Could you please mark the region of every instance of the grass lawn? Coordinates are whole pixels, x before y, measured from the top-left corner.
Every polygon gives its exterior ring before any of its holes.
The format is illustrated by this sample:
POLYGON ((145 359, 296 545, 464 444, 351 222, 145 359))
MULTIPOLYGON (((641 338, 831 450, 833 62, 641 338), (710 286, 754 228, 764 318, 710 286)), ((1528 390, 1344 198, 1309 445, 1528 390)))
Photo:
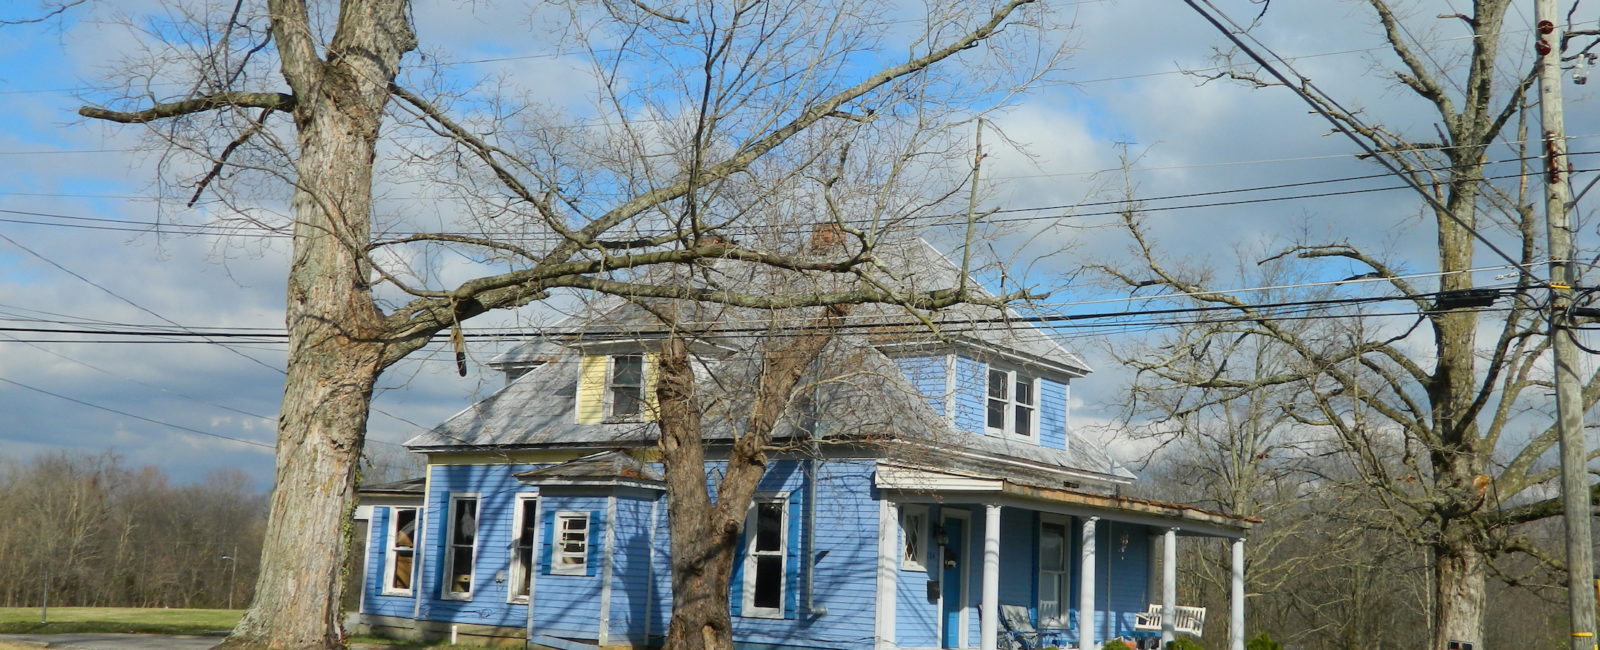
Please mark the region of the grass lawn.
POLYGON ((51 607, 48 611, 48 623, 40 624, 40 610, 36 608, 0 608, 0 633, 31 634, 111 632, 118 633, 187 634, 224 634, 233 627, 242 614, 242 610, 179 609, 51 607))

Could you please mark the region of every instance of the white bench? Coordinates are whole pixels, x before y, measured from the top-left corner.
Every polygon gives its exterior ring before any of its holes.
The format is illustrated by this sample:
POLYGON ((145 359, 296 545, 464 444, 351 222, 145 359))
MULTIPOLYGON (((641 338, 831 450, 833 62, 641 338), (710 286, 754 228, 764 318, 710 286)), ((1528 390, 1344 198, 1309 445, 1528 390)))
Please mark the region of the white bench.
MULTIPOLYGON (((1177 632, 1189 634, 1198 637, 1202 636, 1206 611, 1205 607, 1177 606, 1173 628, 1177 632)), ((1135 630, 1160 632, 1163 628, 1164 608, 1158 604, 1150 604, 1146 612, 1137 614, 1134 626, 1135 630)))

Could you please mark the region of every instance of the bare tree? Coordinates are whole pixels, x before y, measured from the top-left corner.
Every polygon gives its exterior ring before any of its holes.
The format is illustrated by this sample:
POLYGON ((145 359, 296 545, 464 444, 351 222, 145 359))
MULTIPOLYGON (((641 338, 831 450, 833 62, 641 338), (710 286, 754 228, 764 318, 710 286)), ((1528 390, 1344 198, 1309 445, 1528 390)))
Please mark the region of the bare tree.
MULTIPOLYGON (((1299 242, 1260 261, 1296 260, 1308 265, 1335 263, 1358 268, 1331 303, 1316 307, 1319 325, 1300 328, 1253 296, 1225 292, 1204 274, 1178 267, 1134 211, 1124 218, 1135 266, 1104 267, 1120 286, 1181 292, 1180 302, 1224 310, 1228 317, 1182 333, 1175 352, 1130 360, 1159 390, 1213 390, 1211 399, 1233 399, 1281 387, 1294 388, 1277 406, 1299 427, 1324 433, 1390 521, 1365 523, 1399 532, 1428 555, 1429 648, 1442 648, 1446 639, 1483 639, 1486 581, 1496 556, 1514 551, 1544 555, 1517 534, 1518 525, 1560 513, 1551 500, 1509 508, 1507 504, 1538 500, 1537 488, 1557 475, 1541 458, 1558 441, 1551 422, 1535 414, 1548 384, 1540 281, 1529 272, 1541 262, 1539 226, 1528 191, 1531 172, 1524 106, 1533 75, 1515 66, 1517 51, 1505 51, 1508 0, 1476 0, 1467 14, 1443 17, 1472 37, 1459 56, 1436 56, 1415 40, 1400 7, 1386 0, 1366 0, 1399 67, 1384 73, 1436 114, 1426 133, 1408 133, 1400 127, 1374 123, 1372 114, 1349 109, 1304 77, 1284 76, 1291 88, 1376 159, 1422 193, 1424 218, 1437 242, 1428 259, 1407 259, 1368 248, 1356 238, 1299 242), (1237 338, 1293 360, 1279 371, 1262 373, 1186 353, 1237 338), (1474 294, 1474 269, 1493 252, 1492 264, 1507 264, 1517 278, 1506 286, 1474 294), (1495 148, 1521 163, 1521 175, 1497 183, 1484 172, 1495 148), (1360 299, 1395 296, 1415 314, 1373 318, 1360 299), (1445 298, 1474 296, 1499 300, 1496 309, 1456 308, 1445 298), (1409 277, 1406 269, 1420 266, 1436 272, 1437 284, 1409 277)), ((1285 85, 1270 73, 1287 65, 1241 37, 1238 44, 1272 66, 1235 66, 1226 74, 1264 87, 1285 85)), ((1589 376, 1583 394, 1586 408, 1600 396, 1600 375, 1589 376)))
POLYGON ((239 571, 246 595, 256 569, 248 558, 232 568, 220 558, 236 549, 242 554, 258 551, 264 522, 264 495, 252 490, 242 472, 219 472, 192 484, 172 485, 157 468, 127 469, 115 454, 47 453, 22 463, 0 463, 0 513, 10 524, 0 534, 0 603, 9 606, 37 605, 47 589, 52 606, 221 607, 227 602, 227 570, 239 571))
POLYGON ((348 516, 373 386, 384 370, 475 315, 534 303, 565 289, 768 308, 886 302, 930 310, 969 298, 965 286, 895 293, 865 282, 835 293, 760 294, 736 287, 652 284, 644 271, 654 266, 728 258, 778 269, 850 276, 875 267, 873 249, 883 231, 912 219, 936 217, 967 171, 938 164, 966 145, 949 128, 1003 104, 1055 67, 1064 50, 1049 43, 1035 0, 938 1, 909 23, 877 4, 813 0, 554 3, 532 11, 531 24, 563 35, 563 51, 588 60, 590 119, 573 124, 560 108, 532 98, 465 88, 437 67, 407 65, 418 45, 408 0, 175 2, 148 53, 124 68, 127 95, 108 108, 85 106, 86 118, 142 125, 170 155, 167 172, 187 182, 191 203, 213 194, 238 227, 289 230, 294 237, 288 287, 289 362, 279 423, 276 483, 255 601, 228 641, 230 647, 338 647, 340 571, 346 552, 325 553, 348 516), (780 249, 744 244, 769 212, 802 210, 847 232, 848 246, 826 259, 802 262, 780 249), (374 190, 395 191, 398 179, 428 183, 422 198, 469 199, 444 229, 410 218, 374 190), (439 270, 437 252, 449 249, 491 272, 463 281, 439 270), (274 218, 259 199, 281 184, 293 188, 286 221, 274 218))

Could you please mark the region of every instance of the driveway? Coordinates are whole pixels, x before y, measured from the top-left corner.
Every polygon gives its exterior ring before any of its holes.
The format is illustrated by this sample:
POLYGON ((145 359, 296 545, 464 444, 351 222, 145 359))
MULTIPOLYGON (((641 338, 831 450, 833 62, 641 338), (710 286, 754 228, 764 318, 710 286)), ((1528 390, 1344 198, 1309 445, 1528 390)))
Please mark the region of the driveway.
POLYGON ((209 650, 221 642, 219 637, 164 635, 98 633, 69 633, 65 634, 0 634, 0 650, 12 648, 57 648, 81 650, 209 650))

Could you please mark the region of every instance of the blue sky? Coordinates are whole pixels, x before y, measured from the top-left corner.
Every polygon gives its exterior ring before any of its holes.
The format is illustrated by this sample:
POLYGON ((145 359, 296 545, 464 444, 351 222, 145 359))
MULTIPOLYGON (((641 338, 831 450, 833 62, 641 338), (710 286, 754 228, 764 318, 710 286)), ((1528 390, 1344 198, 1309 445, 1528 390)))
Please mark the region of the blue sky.
MULTIPOLYGON (((63 319, 157 325, 159 316, 193 327, 280 327, 286 250, 281 240, 247 240, 67 227, 115 225, 85 219, 200 221, 199 216, 157 201, 154 154, 138 151, 139 129, 83 123, 75 114, 80 94, 65 89, 103 86, 104 63, 129 51, 132 41, 99 13, 96 20, 0 27, 0 200, 0 233, 103 288, 97 288, 0 239, 0 327, 63 319)), ((1059 83, 1028 94, 994 124, 1029 154, 998 148, 986 169, 993 207, 1069 206, 1102 199, 1119 188, 1118 141, 1139 157, 1132 178, 1139 196, 1162 196, 1378 173, 1378 168, 1352 159, 1353 148, 1285 91, 1253 90, 1221 81, 1202 85, 1177 70, 1205 68, 1220 39, 1196 17, 1166 0, 1090 0, 1060 4, 1058 18, 1077 25, 1070 39, 1078 45, 1059 83)), ((282 346, 243 346, 234 352, 214 345, 18 342, 0 337, 0 378, 141 417, 233 437, 268 443, 281 389, 282 346)), ((1391 252, 1426 272, 1427 260, 1411 255, 1429 244, 1415 219, 1417 202, 1405 192, 1376 192, 1316 200, 1151 212, 1152 233, 1180 258, 1223 266, 1294 239, 1347 239, 1391 252)), ((85 406, 6 383, 0 386, 0 457, 23 457, 42 452, 114 449, 134 465, 154 464, 185 480, 228 466, 243 468, 264 487, 271 476, 271 458, 263 450, 85 406)), ((1370 67, 1389 62, 1376 29, 1354 3, 1276 3, 1257 35, 1286 56, 1308 56, 1296 64, 1325 88, 1412 133, 1431 133, 1426 111, 1370 67)), ((458 379, 446 355, 431 352, 394 370, 385 380, 370 429, 377 440, 400 442, 496 388, 501 380, 481 365, 496 349, 473 348, 471 376, 458 379)), ((441 1, 416 2, 423 48, 459 60, 548 54, 559 37, 509 13, 518 4, 441 1)), ((1053 228, 1024 221, 1013 236, 1015 272, 1053 294, 1052 303, 1111 296, 1062 279, 1080 263, 1118 259, 1126 245, 1100 216, 1053 228)), ((454 66, 452 80, 505 75, 525 87, 543 87, 553 102, 580 108, 586 100, 570 62, 559 55, 454 66)), ((1125 374, 1109 366, 1102 346, 1133 343, 1112 333, 1071 341, 1100 372, 1078 383, 1074 416, 1082 427, 1105 422, 1114 413, 1125 374)), ((1574 151, 1600 149, 1593 85, 1567 86, 1574 151)), ((1423 2, 1414 10, 1417 33, 1442 58, 1459 45, 1452 24, 1431 19, 1441 3, 1423 2)), ((489 318, 477 325, 515 325, 546 316, 527 312, 489 318)), ((155 0, 129 0, 100 7, 133 14, 156 5, 155 0)), ((1220 5, 1242 19, 1260 8, 1255 3, 1233 0, 1220 5)), ((1112 311, 1132 303, 1053 307, 1065 311, 1112 311)), ((1394 184, 1378 179, 1339 184, 1328 189, 1360 189, 1394 184)), ((1341 278, 1350 268, 1331 264, 1313 271, 1315 277, 1341 278)), ((0 19, 30 10, 26 1, 0 7, 0 19)), ((13 332, 15 340, 49 338, 13 332)))

